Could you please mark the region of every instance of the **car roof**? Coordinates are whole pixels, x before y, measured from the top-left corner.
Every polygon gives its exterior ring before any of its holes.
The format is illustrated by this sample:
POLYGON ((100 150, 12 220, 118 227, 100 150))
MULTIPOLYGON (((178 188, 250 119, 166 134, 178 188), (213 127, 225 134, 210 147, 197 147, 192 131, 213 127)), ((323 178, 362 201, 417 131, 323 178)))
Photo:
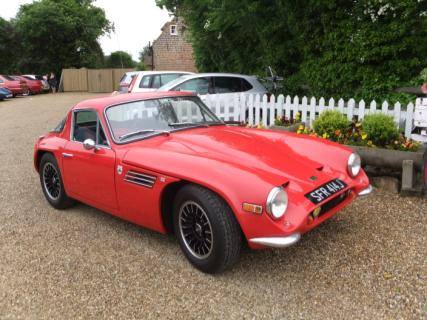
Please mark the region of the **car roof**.
POLYGON ((126 75, 134 75, 141 74, 145 75, 154 74, 168 74, 172 73, 189 74, 193 74, 192 72, 176 70, 172 70, 166 71, 165 70, 161 71, 150 70, 146 71, 134 71, 126 72, 126 75))
POLYGON ((253 75, 248 75, 233 73, 196 73, 198 74, 194 74, 184 75, 170 82, 169 82, 158 89, 160 91, 164 90, 166 91, 187 80, 206 77, 238 77, 246 79, 246 80, 257 79, 257 77, 253 75))
POLYGON ((191 96, 197 96, 193 93, 189 92, 160 92, 156 91, 154 92, 135 93, 131 93, 112 95, 104 96, 92 99, 85 100, 79 103, 72 108, 74 109, 93 109, 102 110, 109 106, 131 102, 136 101, 153 99, 160 98, 174 97, 191 96))

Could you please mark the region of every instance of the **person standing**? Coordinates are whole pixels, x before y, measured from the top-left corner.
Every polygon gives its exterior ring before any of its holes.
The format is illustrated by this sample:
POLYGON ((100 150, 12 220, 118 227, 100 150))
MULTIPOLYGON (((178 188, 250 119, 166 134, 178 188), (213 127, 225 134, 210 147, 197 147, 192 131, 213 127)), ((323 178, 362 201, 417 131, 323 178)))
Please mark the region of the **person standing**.
POLYGON ((48 81, 52 91, 52 93, 56 93, 57 89, 57 80, 54 72, 51 72, 49 78, 49 80, 48 81))

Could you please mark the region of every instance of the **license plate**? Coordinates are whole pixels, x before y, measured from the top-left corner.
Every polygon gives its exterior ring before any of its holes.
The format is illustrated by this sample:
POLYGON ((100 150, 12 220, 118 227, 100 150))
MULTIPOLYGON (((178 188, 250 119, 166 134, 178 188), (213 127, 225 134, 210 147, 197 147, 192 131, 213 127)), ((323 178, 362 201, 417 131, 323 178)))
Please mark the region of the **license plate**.
POLYGON ((312 203, 317 204, 318 204, 329 198, 338 192, 346 188, 347 187, 346 183, 339 179, 335 179, 333 180, 328 182, 322 185, 316 189, 306 194, 305 193, 305 197, 309 199, 312 203))
POLYGON ((10 94, 5 97, 7 98, 12 98, 13 96, 14 95, 10 94))

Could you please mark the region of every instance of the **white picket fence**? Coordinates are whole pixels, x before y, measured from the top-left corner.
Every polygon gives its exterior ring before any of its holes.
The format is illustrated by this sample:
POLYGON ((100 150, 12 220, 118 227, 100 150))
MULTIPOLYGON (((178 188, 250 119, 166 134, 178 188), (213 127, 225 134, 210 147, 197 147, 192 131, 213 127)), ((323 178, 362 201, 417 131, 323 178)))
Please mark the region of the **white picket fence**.
MULTIPOLYGON (((405 108, 398 102, 393 105, 389 105, 387 100, 380 104, 375 101, 373 101, 368 104, 362 100, 357 102, 353 99, 346 101, 340 99, 336 102, 332 97, 327 103, 323 97, 317 100, 313 97, 309 99, 305 97, 300 98, 296 95, 293 99, 289 96, 280 95, 276 98, 273 94, 268 100, 267 94, 263 96, 250 94, 237 94, 231 97, 220 95, 208 95, 204 101, 215 114, 225 121, 235 121, 246 122, 251 125, 256 125, 261 123, 267 127, 274 124, 274 119, 283 115, 289 118, 299 112, 301 113, 301 121, 311 126, 312 123, 320 113, 326 110, 338 110, 347 116, 350 121, 354 116, 361 120, 365 115, 379 112, 393 116, 396 123, 404 132, 405 136, 409 137, 412 129, 414 110, 414 103, 409 103, 405 108)), ((420 103, 419 99, 415 103, 420 103)))

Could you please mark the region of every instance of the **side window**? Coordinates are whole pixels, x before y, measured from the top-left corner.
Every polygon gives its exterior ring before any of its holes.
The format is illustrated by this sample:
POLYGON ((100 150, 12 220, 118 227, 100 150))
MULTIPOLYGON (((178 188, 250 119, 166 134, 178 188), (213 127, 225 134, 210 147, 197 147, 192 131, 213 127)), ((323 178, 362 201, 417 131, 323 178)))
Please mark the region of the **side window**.
POLYGON ((236 77, 215 77, 214 80, 214 92, 218 94, 225 93, 232 93, 241 92, 241 79, 236 77))
POLYGON ((160 75, 156 75, 152 77, 154 78, 153 79, 152 83, 151 88, 153 88, 157 89, 161 87, 161 82, 160 75))
POLYGON ((243 79, 241 79, 242 85, 242 92, 244 92, 252 89, 253 87, 247 80, 243 79))
POLYGON ((195 78, 197 79, 192 79, 187 81, 176 87, 172 90, 194 92, 198 94, 204 95, 209 93, 209 87, 210 83, 209 78, 195 78))
POLYGON ((173 80, 177 79, 179 77, 183 75, 181 74, 161 74, 161 84, 162 86, 172 81, 173 80))
POLYGON ((151 76, 143 76, 140 82, 139 87, 140 88, 150 88, 151 76))
POLYGON ((94 140, 97 145, 101 145, 108 146, 108 142, 104 131, 97 115, 95 111, 89 110, 83 110, 74 112, 73 127, 73 140, 83 143, 86 139, 90 139, 94 140))

